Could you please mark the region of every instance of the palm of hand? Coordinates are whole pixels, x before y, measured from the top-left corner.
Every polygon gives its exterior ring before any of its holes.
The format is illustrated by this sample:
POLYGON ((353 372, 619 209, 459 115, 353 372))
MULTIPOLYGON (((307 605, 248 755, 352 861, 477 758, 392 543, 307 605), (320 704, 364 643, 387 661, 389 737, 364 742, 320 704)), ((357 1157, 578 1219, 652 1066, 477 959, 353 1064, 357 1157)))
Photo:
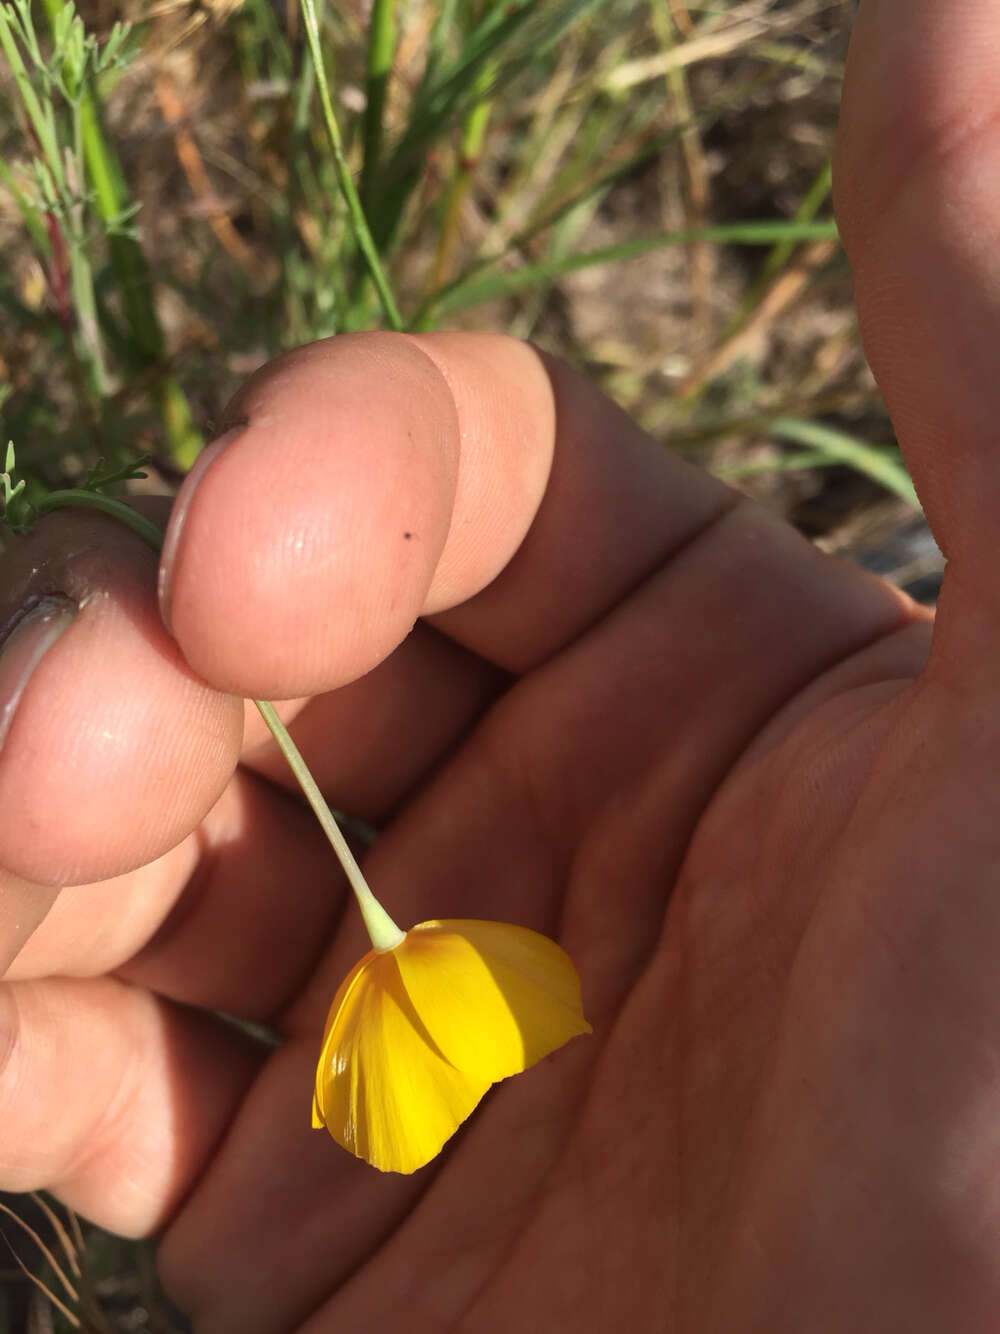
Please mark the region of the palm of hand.
MULTIPOLYGON (((786 557, 787 538, 740 510, 724 517, 630 598, 660 601, 663 639, 648 640, 649 605, 634 617, 623 607, 510 693, 375 848, 373 882, 412 886, 404 919, 465 910, 460 887, 473 875, 477 914, 515 917, 560 934, 583 973, 588 1011, 597 1031, 493 1094, 442 1161, 412 1179, 380 1177, 308 1131, 295 1103, 315 1059, 316 1033, 308 1024, 273 1060, 250 1092, 227 1144, 166 1237, 165 1272, 208 1329, 390 1329, 403 1309, 416 1328, 506 1329, 733 1328, 726 1282, 735 1298, 760 1261, 746 1237, 783 1227, 783 1187, 808 1188, 794 1173, 826 1170, 794 1132, 826 1134, 822 1099, 834 1093, 834 1070, 817 1069, 832 1005, 850 1013, 849 983, 865 977, 862 934, 846 931, 836 896, 844 886, 845 838, 886 735, 907 710, 928 630, 878 588, 818 563, 804 581, 786 557), (670 665, 671 602, 679 588, 711 605, 720 551, 738 532, 755 533, 766 553, 746 579, 770 579, 756 606, 725 572, 727 592, 670 665), (724 639, 742 672, 723 722, 706 666, 724 639), (776 682, 768 648, 779 635, 798 661, 776 682), (821 611, 814 629, 797 625, 801 598, 821 611), (769 1155, 768 1191, 758 1191, 753 1168, 769 1155), (799 1080, 808 1079, 819 1108, 797 1102, 799 1080), (589 727, 565 717, 566 707, 589 711, 589 727), (426 837, 446 828, 448 844, 428 849, 426 837), (824 626, 826 608, 841 612, 833 629, 824 626)), ((321 964, 318 997, 363 947, 350 927, 321 964)), ((860 851, 891 869, 894 850, 872 842, 860 851)), ((802 1240, 804 1274, 811 1248, 828 1244, 821 1233, 802 1240)), ((301 1013, 319 1013, 309 984, 301 1013)))
MULTIPOLYGON (((819 555, 792 532, 642 445, 651 478, 666 472, 670 507, 652 496, 653 524, 631 537, 610 585, 604 564, 580 571, 571 624, 557 582, 532 585, 540 538, 483 596, 439 614, 368 678, 309 703, 296 724, 319 757, 350 758, 358 716, 393 719, 386 753, 423 767, 387 775, 379 758, 351 783, 379 787, 391 816, 368 858, 369 877, 401 923, 452 915, 515 920, 558 935, 579 966, 594 1032, 495 1092, 441 1160, 413 1178, 381 1177, 309 1129, 309 1092, 326 1005, 365 944, 352 914, 339 923, 322 888, 331 860, 308 815, 253 770, 274 776, 275 762, 251 743, 243 770, 201 828, 145 871, 67 892, 17 960, 0 1000, 21 1017, 23 1074, 3 1083, 8 1180, 55 1180, 72 1203, 125 1230, 167 1225, 162 1252, 166 1281, 203 1330, 390 1329, 400 1316, 425 1329, 677 1328, 794 1327, 823 1311, 831 1328, 856 1327, 877 1292, 912 1294, 922 1316, 994 1309, 990 1252, 967 1226, 987 1208, 976 1171, 989 1151, 989 1033, 995 1031, 988 867, 996 861, 986 792, 991 772, 989 674, 965 648, 980 639, 975 605, 953 584, 927 670, 928 622, 887 588, 819 555), (288 1041, 267 1060, 177 1006, 176 1001, 274 1020, 288 1041), (70 1089, 56 1135, 31 1137, 37 1098, 70 1089), (929 1244, 950 1260, 946 1281, 914 1282, 929 1244), (493 635, 517 681, 463 645, 493 635), (650 534, 660 548, 635 571, 634 557, 650 534), (397 745, 403 713, 421 724, 397 745)), ((176 691, 192 690, 151 604, 148 563, 134 575, 133 615, 157 645, 165 675, 152 696, 157 737, 176 691)), ((12 750, 40 736, 50 697, 21 710, 12 750)), ((135 660, 135 633, 113 620, 107 653, 135 660)), ((175 763, 182 774, 205 768, 195 732, 175 763)), ((74 543, 133 540, 63 527, 74 543)), ((79 693, 79 659, 52 659, 79 693)), ((138 810, 145 795, 124 769, 138 810)))
MULTIPOLYGON (((413 1178, 381 1177, 309 1129, 309 1093, 325 1011, 337 983, 365 948, 358 922, 323 891, 331 858, 308 815, 269 782, 277 767, 251 740, 243 769, 201 827, 175 847, 172 830, 206 806, 206 748, 194 727, 171 758, 176 810, 123 766, 124 789, 102 791, 112 816, 132 800, 125 855, 111 842, 95 855, 141 860, 144 810, 162 815, 163 858, 132 875, 67 892, 17 960, 0 1000, 20 1013, 24 1073, 2 1086, 14 1181, 55 1181, 72 1203, 123 1230, 167 1226, 161 1255, 168 1285, 203 1330, 390 1329, 400 1316, 427 1330, 534 1328, 776 1329, 825 1312, 831 1328, 854 1327, 893 1263, 926 1315, 933 1305, 911 1276, 930 1236, 951 1251, 946 1300, 981 1301, 992 1271, 960 1225, 983 1210, 975 1177, 952 1160, 925 1180, 923 1162, 982 1140, 983 1032, 992 1031, 989 881, 937 854, 958 847, 994 861, 988 812, 974 796, 990 779, 988 669, 978 681, 962 644, 977 640, 975 609, 957 585, 927 672, 928 623, 889 589, 819 555, 792 532, 652 448, 580 387, 575 460, 556 465, 547 500, 517 555, 481 596, 454 596, 370 676, 309 702, 295 725, 321 765, 363 757, 361 770, 321 775, 332 791, 352 789, 389 814, 366 871, 399 922, 468 915, 519 921, 558 936, 578 965, 594 1033, 495 1091, 441 1160, 413 1178), (175 1002, 272 1020, 288 1039, 267 1061, 175 1002), (596 563, 573 551, 571 603, 559 559, 582 514, 606 523, 596 563), (589 508, 580 501, 614 486, 602 438, 614 430, 627 507, 589 508), (56 1136, 32 1137, 36 1099, 70 1089, 56 1136), (388 736, 357 737, 365 718, 389 719, 388 736), (802 1193, 826 1203, 828 1215, 803 1209, 802 1193), (933 1067, 936 1099, 916 1099, 933 1067), (631 512, 627 539, 613 526, 631 512)), ((111 619, 95 680, 120 681, 104 664, 151 653, 132 707, 151 707, 156 738, 195 688, 159 621, 133 539, 82 522, 37 540, 77 551, 133 542, 103 561, 132 620, 111 619)), ((52 687, 22 704, 7 754, 20 775, 60 698, 78 713, 94 651, 62 657, 52 655, 52 687)), ((231 465, 208 473, 206 506, 240 514, 239 487, 255 495, 251 425, 231 465)), ((204 523, 198 599, 212 600, 203 569, 231 549, 230 582, 247 564, 217 519, 204 523)), ((236 756, 231 701, 210 695, 216 775, 236 756)), ((250 607, 249 645, 286 603, 283 586, 273 607, 250 607)), ((233 653, 231 620, 212 615, 210 651, 233 653)), ((317 357, 359 357, 351 341, 301 354, 307 378, 317 357)), ((63 846, 95 856, 67 805, 63 846)), ((490 352, 525 368, 523 349, 490 343, 490 352)), ((227 663, 216 660, 202 671, 226 685, 227 663)), ((64 855, 58 841, 23 855, 64 855)), ((26 568, 48 568, 29 546, 26 568)))

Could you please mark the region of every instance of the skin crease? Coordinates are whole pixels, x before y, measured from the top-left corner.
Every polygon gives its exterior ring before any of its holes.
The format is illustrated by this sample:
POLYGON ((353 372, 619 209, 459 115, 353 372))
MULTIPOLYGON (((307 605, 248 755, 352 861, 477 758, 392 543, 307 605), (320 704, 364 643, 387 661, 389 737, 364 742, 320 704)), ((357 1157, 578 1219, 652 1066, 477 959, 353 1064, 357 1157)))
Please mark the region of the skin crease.
POLYGON ((163 1278, 201 1334, 366 1331, 464 1331, 729 1331, 982 1330, 1000 1325, 1000 996, 998 603, 997 269, 1000 0, 864 0, 852 42, 836 173, 838 213, 855 270, 865 342, 949 567, 936 625, 892 591, 817 552, 778 523, 661 451, 583 381, 510 340, 466 335, 346 337, 293 353, 256 375, 229 418, 246 427, 187 490, 162 597, 187 668, 155 613, 155 573, 140 544, 98 520, 54 515, 0 571, 6 605, 24 596, 23 568, 46 568, 49 592, 100 588, 35 669, 0 755, 0 796, 32 776, 16 820, 0 800, 0 947, 10 956, 73 866, 91 882, 62 889, 0 985, 0 1186, 47 1187, 108 1228, 160 1235, 163 1278), (557 935, 577 963, 593 1032, 494 1092, 440 1160, 415 1177, 381 1177, 309 1128, 309 1095, 322 1021, 336 985, 366 947, 329 855, 248 716, 243 762, 218 796, 239 755, 231 691, 280 696, 330 798, 382 827, 365 869, 397 921, 464 915, 519 921, 557 935), (146 736, 170 735, 156 767, 166 798, 163 828, 150 816, 148 761, 129 720, 146 736), (278 1051, 263 1050, 205 1008, 267 1020, 286 1036, 278 1051), (139 642, 157 665, 155 690, 115 665, 139 642), (65 566, 83 538, 92 557, 72 588, 65 566), (86 822, 66 795, 69 762, 86 822))

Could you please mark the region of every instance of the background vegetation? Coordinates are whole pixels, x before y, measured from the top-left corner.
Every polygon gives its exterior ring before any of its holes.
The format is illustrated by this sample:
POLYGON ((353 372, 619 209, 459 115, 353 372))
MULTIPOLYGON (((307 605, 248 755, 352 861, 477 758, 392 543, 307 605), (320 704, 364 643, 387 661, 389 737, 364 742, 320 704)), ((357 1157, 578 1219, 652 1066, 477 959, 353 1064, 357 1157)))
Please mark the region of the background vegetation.
MULTIPOLYGON (((243 377, 282 348, 342 331, 386 326, 494 328, 531 338, 587 370, 668 447, 684 451, 786 515, 829 550, 847 551, 927 600, 935 595, 941 560, 922 520, 858 341, 847 266, 831 219, 830 156, 854 0, 336 0, 79 0, 14 0, 0 11, 0 442, 12 438, 30 486, 73 484, 102 457, 111 467, 148 452, 155 489, 176 485, 243 377), (387 282, 373 282, 342 187, 354 181, 387 282), (308 36, 313 21, 330 94, 328 117, 308 36)), ((92 1231, 59 1233, 41 1208, 19 1199, 17 1210, 52 1246, 69 1288, 10 1219, 2 1228, 18 1255, 67 1306, 54 1314, 13 1259, 1 1278, 10 1327, 57 1328, 183 1330, 156 1290, 148 1253, 92 1231)))

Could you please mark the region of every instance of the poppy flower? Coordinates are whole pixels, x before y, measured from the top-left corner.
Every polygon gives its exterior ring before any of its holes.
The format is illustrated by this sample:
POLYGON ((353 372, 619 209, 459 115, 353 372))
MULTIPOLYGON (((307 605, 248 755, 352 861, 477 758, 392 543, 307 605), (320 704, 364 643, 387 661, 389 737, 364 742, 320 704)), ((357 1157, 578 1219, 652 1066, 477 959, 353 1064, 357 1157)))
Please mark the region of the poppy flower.
POLYGON ((313 1127, 325 1126, 337 1143, 382 1171, 411 1173, 433 1159, 494 1082, 523 1071, 576 1035, 592 1031, 583 1016, 578 974, 564 950, 543 935, 520 926, 477 920, 431 920, 413 927, 387 948, 370 950, 343 981, 329 1011, 316 1078, 313 1111, 313 1127))

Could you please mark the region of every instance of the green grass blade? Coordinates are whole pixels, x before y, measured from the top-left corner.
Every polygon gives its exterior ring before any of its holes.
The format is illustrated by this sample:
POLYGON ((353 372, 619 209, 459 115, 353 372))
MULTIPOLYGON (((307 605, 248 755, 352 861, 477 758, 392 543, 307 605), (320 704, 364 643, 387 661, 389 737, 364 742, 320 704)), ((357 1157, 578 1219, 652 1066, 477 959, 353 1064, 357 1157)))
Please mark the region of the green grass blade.
POLYGON ((488 301, 545 285, 571 272, 624 261, 666 246, 687 245, 700 241, 722 244, 771 245, 783 239, 805 240, 836 239, 838 235, 833 219, 799 224, 780 221, 743 222, 663 233, 568 256, 557 256, 504 273, 488 273, 478 278, 460 279, 429 300, 424 312, 439 317, 488 301))
MULTIPOLYGON (((832 186, 832 160, 828 158, 818 172, 792 218, 795 223, 804 223, 812 221, 828 199, 832 186)), ((762 285, 781 270, 791 255, 796 242, 786 237, 777 243, 765 260, 760 277, 762 285)))
MULTIPOLYGON (((108 236, 109 256, 120 288, 125 315, 143 360, 161 361, 165 353, 164 340, 155 309, 150 274, 139 242, 132 236, 112 231, 108 236)), ((81 117, 84 155, 99 214, 106 225, 112 224, 126 212, 131 202, 120 165, 102 130, 96 105, 89 91, 85 91, 81 104, 81 117)))
POLYGON ((395 0, 374 0, 370 21, 366 66, 366 101, 363 119, 363 162, 360 190, 360 196, 367 209, 381 154, 385 100, 395 52, 396 34, 395 0))
POLYGON ((677 141, 692 128, 697 127, 702 134, 730 109, 732 99, 751 95, 773 79, 776 71, 772 68, 744 83, 732 94, 717 100, 688 121, 649 136, 641 146, 596 175, 566 198, 546 207, 526 226, 517 232, 502 250, 482 255, 447 285, 426 297, 413 317, 411 327, 417 329, 432 328, 438 315, 438 304, 455 289, 495 266, 555 225, 585 202, 603 197, 619 180, 648 163, 665 148, 677 141))
POLYGON ((423 73, 415 93, 415 104, 421 102, 427 89, 434 84, 445 57, 448 37, 455 25, 458 4, 458 0, 439 0, 438 9, 428 39, 427 54, 423 73))
MULTIPOLYGON (((727 324, 720 341, 733 337, 736 332, 745 325, 764 297, 772 281, 784 267, 794 251, 797 242, 785 236, 772 248, 748 292, 727 324)), ((832 185, 832 161, 828 158, 817 174, 791 219, 796 223, 804 223, 812 221, 828 199, 832 185)))
POLYGON ((772 422, 768 428, 769 434, 788 440, 823 454, 829 464, 845 464, 866 475, 919 511, 921 506, 912 482, 896 450, 874 446, 838 430, 816 422, 793 418, 781 418, 772 422))
POLYGON ((410 123, 380 174, 376 205, 371 216, 372 233, 381 251, 390 246, 411 191, 420 179, 428 150, 456 125, 477 103, 488 99, 496 87, 507 85, 524 70, 537 65, 561 41, 571 26, 607 0, 564 0, 559 4, 522 0, 515 5, 494 2, 464 38, 460 54, 450 63, 442 62, 434 80, 421 85, 410 109, 410 123), (491 86, 483 86, 483 70, 492 67, 491 86))
POLYGON ((773 459, 752 460, 713 470, 714 474, 724 481, 778 472, 792 472, 832 466, 838 461, 833 459, 824 450, 799 450, 773 459))
MULTIPOLYGON (((485 97, 482 101, 477 102, 467 114, 462 129, 459 148, 451 180, 446 190, 437 250, 433 266, 431 286, 435 288, 442 286, 450 271, 460 232, 463 210, 471 188, 474 174, 478 168, 483 152, 493 105, 489 98, 485 97)), ((480 82, 484 89, 492 85, 493 67, 488 65, 480 73, 480 82)))
POLYGON ((338 183, 347 208, 353 234, 359 249, 364 257, 390 327, 400 331, 404 325, 386 276, 344 154, 341 133, 334 111, 324 67, 317 15, 313 0, 299 0, 317 83, 326 130, 333 156, 338 183))

